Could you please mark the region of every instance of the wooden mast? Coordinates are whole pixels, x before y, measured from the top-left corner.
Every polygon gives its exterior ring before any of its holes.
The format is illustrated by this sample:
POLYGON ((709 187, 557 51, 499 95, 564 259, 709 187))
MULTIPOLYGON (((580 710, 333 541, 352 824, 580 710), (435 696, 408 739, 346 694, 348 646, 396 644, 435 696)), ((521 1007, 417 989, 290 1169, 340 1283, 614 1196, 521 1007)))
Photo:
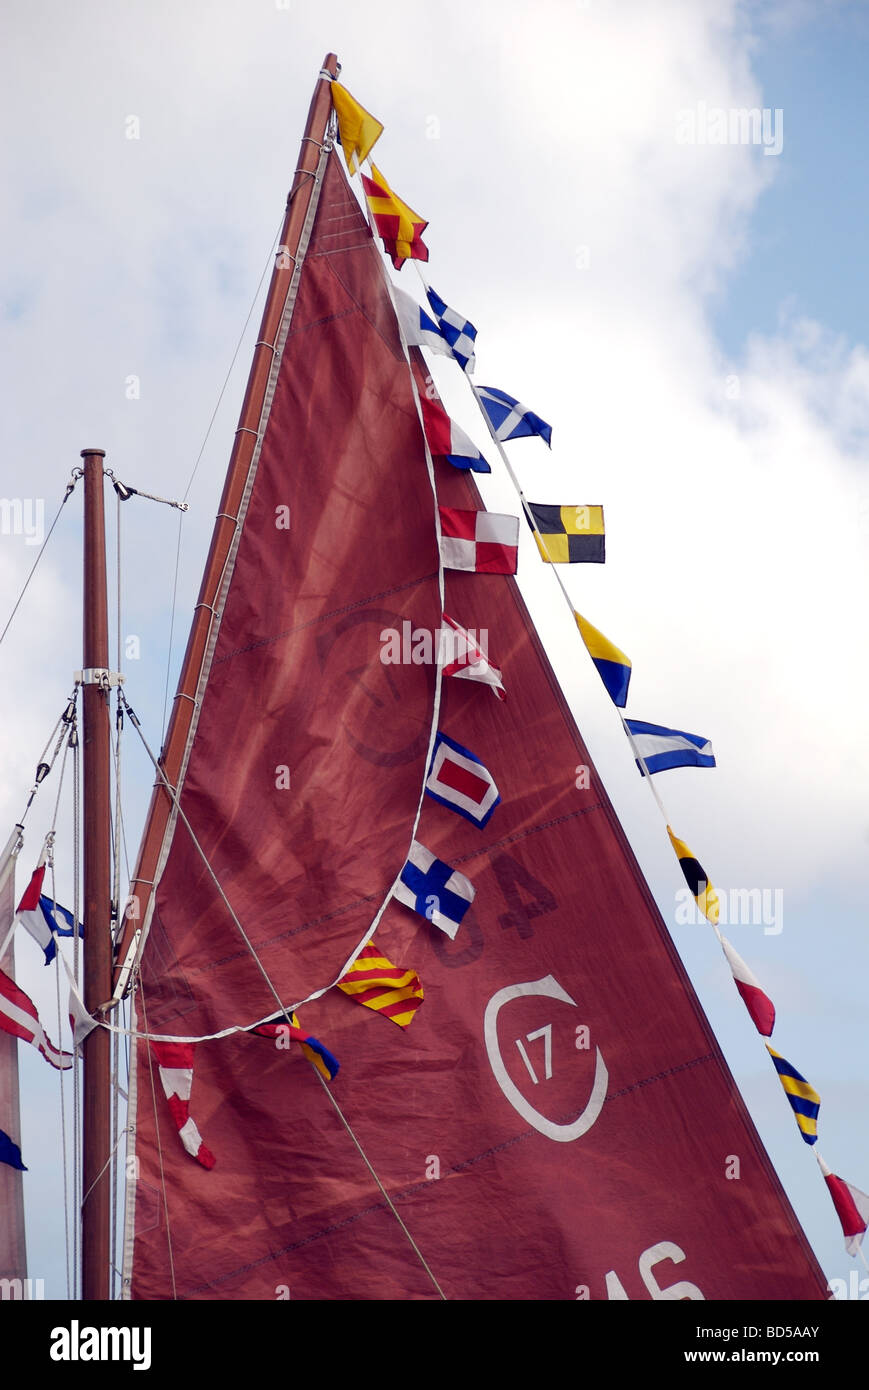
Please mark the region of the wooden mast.
MULTIPOLYGON (((86 935, 84 958, 84 995, 87 1011, 95 1016, 111 996, 111 945, 110 922, 111 867, 110 754, 109 692, 92 674, 108 669, 108 619, 106 574, 103 449, 82 450, 84 482, 83 759, 84 883, 83 919, 86 935)), ((109 1299, 110 1249, 110 1036, 106 1028, 96 1027, 83 1043, 84 1074, 82 1248, 82 1295, 85 1300, 109 1299)))
MULTIPOLYGON (((288 201, 279 250, 273 270, 217 518, 161 758, 161 767, 170 786, 177 789, 196 707, 197 691, 227 559, 235 536, 237 517, 257 442, 273 357, 273 349, 295 270, 296 257, 310 203, 321 146, 332 108, 329 78, 321 74, 315 88, 288 201)), ((142 926, 153 889, 172 804, 163 784, 158 781, 152 795, 135 874, 130 884, 125 919, 116 957, 114 987, 124 971, 137 928, 142 926)), ((340 69, 336 55, 328 53, 320 73, 336 77, 340 69)))

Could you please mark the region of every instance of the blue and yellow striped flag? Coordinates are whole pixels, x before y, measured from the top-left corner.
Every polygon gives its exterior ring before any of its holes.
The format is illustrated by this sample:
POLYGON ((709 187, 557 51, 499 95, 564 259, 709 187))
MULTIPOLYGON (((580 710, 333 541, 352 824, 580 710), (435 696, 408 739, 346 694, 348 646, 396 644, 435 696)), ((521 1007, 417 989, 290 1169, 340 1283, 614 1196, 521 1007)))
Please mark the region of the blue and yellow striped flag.
POLYGON ((804 1141, 811 1146, 817 1142, 817 1121, 820 1105, 820 1098, 817 1093, 799 1072, 779 1054, 767 1044, 767 1048, 793 1111, 804 1141))

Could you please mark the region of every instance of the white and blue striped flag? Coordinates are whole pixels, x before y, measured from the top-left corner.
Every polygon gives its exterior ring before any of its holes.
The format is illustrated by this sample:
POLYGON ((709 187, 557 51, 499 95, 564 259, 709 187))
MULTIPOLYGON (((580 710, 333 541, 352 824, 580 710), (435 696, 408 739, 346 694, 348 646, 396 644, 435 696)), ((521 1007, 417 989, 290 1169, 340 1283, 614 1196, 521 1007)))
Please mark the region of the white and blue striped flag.
POLYGON ((495 388, 479 387, 478 396, 491 424, 496 438, 501 442, 525 436, 540 435, 551 448, 551 426, 510 395, 495 388))
MULTIPOLYGON (((715 767, 716 763, 710 741, 704 737, 637 720, 626 719, 625 722, 633 738, 638 752, 650 774, 683 766, 715 767)), ((643 775, 643 769, 638 760, 638 767, 643 775)))
POLYGON ((452 310, 431 287, 426 287, 429 303, 438 321, 443 336, 450 346, 452 354, 466 373, 472 374, 475 366, 475 342, 477 331, 473 324, 456 311, 452 310))

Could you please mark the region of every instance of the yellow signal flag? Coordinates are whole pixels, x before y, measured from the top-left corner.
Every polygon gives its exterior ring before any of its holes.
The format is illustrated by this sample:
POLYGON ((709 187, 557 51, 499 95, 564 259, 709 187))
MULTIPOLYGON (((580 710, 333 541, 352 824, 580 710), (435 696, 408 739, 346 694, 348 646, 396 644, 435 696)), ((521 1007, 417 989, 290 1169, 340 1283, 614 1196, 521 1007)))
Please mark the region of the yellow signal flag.
POLYGON ((384 129, 383 125, 354 99, 344 86, 335 81, 331 87, 334 108, 338 119, 340 139, 351 175, 356 173, 360 165, 368 156, 384 129))
POLYGON ((667 832, 686 881, 698 905, 710 923, 718 925, 720 906, 718 896, 712 884, 708 880, 704 870, 685 843, 676 837, 668 824, 667 832))
POLYGON ((338 982, 338 988, 361 1004, 380 1013, 402 1027, 408 1027, 424 998, 423 986, 415 971, 397 966, 379 950, 372 939, 368 942, 347 972, 338 982))

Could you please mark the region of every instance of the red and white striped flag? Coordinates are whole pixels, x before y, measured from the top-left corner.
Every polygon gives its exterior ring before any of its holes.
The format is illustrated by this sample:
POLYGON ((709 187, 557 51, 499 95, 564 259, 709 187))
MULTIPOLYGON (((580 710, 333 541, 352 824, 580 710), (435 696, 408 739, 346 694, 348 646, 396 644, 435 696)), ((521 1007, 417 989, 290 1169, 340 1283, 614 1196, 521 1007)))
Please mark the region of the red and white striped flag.
POLYGON ((490 685, 496 697, 503 700, 505 696, 500 669, 492 665, 476 639, 476 634, 470 633, 444 612, 442 621, 446 626, 441 629, 440 649, 444 675, 473 680, 490 685))
POLYGON ((832 1173, 819 1154, 816 1154, 818 1162, 829 1190, 845 1236, 845 1246, 847 1253, 856 1257, 869 1223, 869 1196, 832 1173))
POLYGON ((151 1042, 151 1049, 159 1067, 160 1080, 182 1143, 187 1152, 208 1170, 215 1166, 215 1157, 202 1141, 198 1128, 189 1114, 189 1105, 192 1087, 194 1043, 171 1043, 151 1042))
POLYGON ((441 507, 439 509, 441 525, 441 556, 445 568, 482 573, 515 574, 517 569, 519 525, 519 517, 485 511, 441 507))
POLYGON ((758 1031, 763 1036, 768 1037, 772 1035, 775 1019, 775 1008, 754 974, 723 935, 717 932, 724 953, 732 972, 735 984, 758 1031))
POLYGON ((0 1029, 34 1045, 48 1062, 57 1069, 69 1069, 73 1063, 73 1056, 55 1047, 41 1025, 36 1007, 30 999, 5 972, 0 971, 0 1029))

